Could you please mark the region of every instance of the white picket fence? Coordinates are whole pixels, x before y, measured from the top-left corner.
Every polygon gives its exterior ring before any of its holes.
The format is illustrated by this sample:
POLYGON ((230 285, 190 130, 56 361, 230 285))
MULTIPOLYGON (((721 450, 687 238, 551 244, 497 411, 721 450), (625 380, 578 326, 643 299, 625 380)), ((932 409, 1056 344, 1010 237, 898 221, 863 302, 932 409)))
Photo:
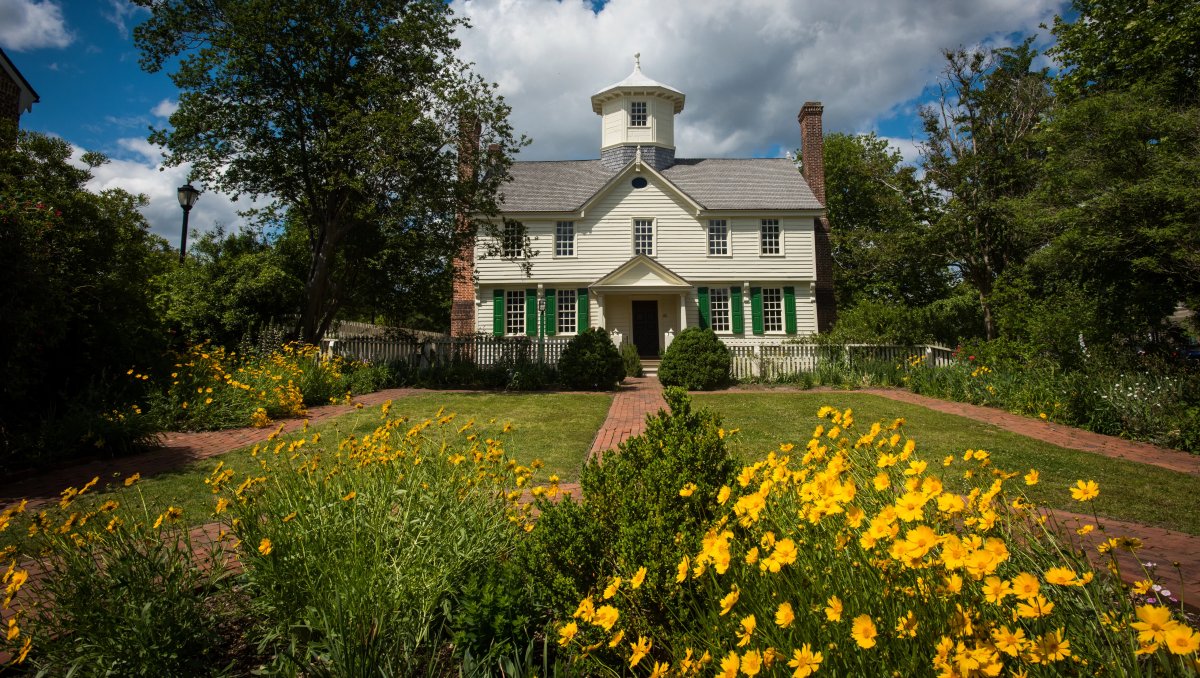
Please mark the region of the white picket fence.
MULTIPOLYGON (((322 342, 322 350, 328 354, 374 363, 400 362, 412 369, 424 369, 434 365, 459 361, 472 362, 481 366, 520 362, 535 362, 557 364, 569 339, 560 337, 534 338, 477 336, 454 338, 444 337, 406 340, 374 338, 327 339, 322 342)), ((852 344, 844 345, 826 345, 795 343, 754 343, 744 340, 728 347, 732 355, 732 376, 736 379, 758 379, 771 380, 794 374, 816 371, 822 365, 836 363, 852 368, 882 361, 900 364, 921 358, 926 366, 945 366, 953 362, 953 350, 944 347, 930 345, 914 346, 852 344)))

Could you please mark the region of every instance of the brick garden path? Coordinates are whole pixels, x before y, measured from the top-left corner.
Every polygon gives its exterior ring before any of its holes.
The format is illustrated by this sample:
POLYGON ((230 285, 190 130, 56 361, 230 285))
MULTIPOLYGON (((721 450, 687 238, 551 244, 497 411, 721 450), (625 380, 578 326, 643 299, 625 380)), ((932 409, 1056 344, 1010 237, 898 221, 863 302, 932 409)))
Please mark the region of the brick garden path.
POLYGON ((589 453, 589 458, 602 459, 605 452, 615 449, 624 440, 639 435, 644 431, 646 416, 666 407, 661 384, 656 377, 641 377, 639 378, 627 378, 620 387, 611 405, 606 419, 601 428, 597 433, 589 453))

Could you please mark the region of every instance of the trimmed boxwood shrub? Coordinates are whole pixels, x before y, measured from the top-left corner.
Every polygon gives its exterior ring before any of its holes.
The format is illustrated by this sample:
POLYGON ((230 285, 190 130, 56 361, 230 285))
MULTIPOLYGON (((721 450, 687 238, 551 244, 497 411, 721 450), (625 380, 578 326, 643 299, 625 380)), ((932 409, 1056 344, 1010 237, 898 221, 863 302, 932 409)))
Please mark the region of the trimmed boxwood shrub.
POLYGON ((564 386, 572 389, 585 390, 614 390, 625 375, 622 359, 618 350, 605 330, 594 328, 584 331, 573 337, 564 350, 559 363, 559 377, 564 386))
POLYGON ((710 390, 727 384, 730 380, 732 358, 729 351, 712 330, 693 327, 684 330, 677 336, 665 352, 658 370, 659 379, 664 386, 680 386, 689 390, 710 390))
POLYGON ((623 343, 620 349, 620 354, 622 358, 626 377, 639 377, 643 376, 643 370, 636 346, 631 343, 623 343))

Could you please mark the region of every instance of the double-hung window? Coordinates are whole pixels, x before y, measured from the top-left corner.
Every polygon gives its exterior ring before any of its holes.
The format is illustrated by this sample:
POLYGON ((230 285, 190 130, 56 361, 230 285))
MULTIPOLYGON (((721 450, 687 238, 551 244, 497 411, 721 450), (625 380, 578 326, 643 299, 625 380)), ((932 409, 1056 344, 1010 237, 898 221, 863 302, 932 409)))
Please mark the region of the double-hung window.
POLYGON ((763 328, 765 332, 784 332, 783 307, 783 293, 782 288, 762 288, 762 306, 763 328))
POLYGON ((572 289, 559 289, 556 294, 557 312, 557 334, 572 334, 577 332, 577 298, 576 291, 572 289))
POLYGON ((570 221, 558 221, 556 225, 555 240, 555 255, 561 257, 569 257, 575 255, 575 239, 574 222, 570 221))
POLYGON ((647 102, 643 101, 635 101, 630 103, 630 126, 635 127, 644 127, 648 126, 647 106, 647 102))
POLYGON ((504 257, 511 258, 517 258, 523 256, 524 235, 522 225, 514 222, 509 222, 504 224, 502 244, 502 253, 504 257))
POLYGON ((708 223, 708 253, 710 256, 729 255, 729 232, 728 225, 726 220, 710 220, 708 223))
POLYGON ((634 254, 644 254, 650 256, 654 256, 654 219, 634 219, 633 226, 633 244, 634 254))
POLYGON ((710 320, 711 328, 714 332, 731 332, 730 291, 729 287, 715 287, 709 289, 710 320))
POLYGON ((526 294, 524 290, 505 290, 505 333, 509 335, 520 335, 525 334, 526 324, 525 326, 526 294))
POLYGON ((778 219, 764 219, 761 221, 760 240, 761 246, 760 253, 763 255, 782 255, 780 226, 778 219))

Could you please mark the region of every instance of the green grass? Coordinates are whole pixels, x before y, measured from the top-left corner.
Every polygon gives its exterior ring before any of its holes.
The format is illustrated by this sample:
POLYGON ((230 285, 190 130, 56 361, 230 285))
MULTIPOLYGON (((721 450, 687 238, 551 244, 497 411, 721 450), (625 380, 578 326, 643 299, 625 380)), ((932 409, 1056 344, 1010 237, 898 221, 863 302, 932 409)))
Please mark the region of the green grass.
MULTIPOLYGON (((967 448, 988 450, 997 468, 1024 473, 1033 467, 1039 470, 1040 482, 1031 488, 1016 480, 1032 501, 1042 506, 1083 513, 1091 512, 1088 506, 1071 500, 1068 488, 1078 479, 1091 479, 1100 483, 1101 495, 1092 503, 1098 515, 1200 535, 1200 507, 1194 501, 1200 478, 1151 466, 1058 447, 975 421, 876 396, 852 393, 776 393, 741 393, 693 394, 694 402, 721 413, 726 428, 739 428, 740 432, 728 439, 733 450, 747 460, 760 458, 787 441, 803 446, 820 420, 814 415, 821 405, 853 409, 858 431, 863 433, 873 421, 905 418, 907 433, 917 441, 917 451, 934 469, 947 454, 961 455, 967 448)), ((957 475, 944 479, 949 489, 956 489, 957 475)))
MULTIPOLYGON (((606 417, 612 396, 597 394, 435 394, 400 398, 393 402, 392 414, 418 421, 431 417, 441 408, 456 415, 455 423, 460 426, 473 419, 481 436, 503 439, 507 451, 524 465, 540 458, 546 465, 537 477, 542 482, 551 474, 558 474, 563 481, 576 481, 594 436, 606 417), (503 434, 503 426, 512 423, 512 431, 503 434)), ((214 498, 204 480, 220 461, 235 471, 239 479, 257 468, 257 463, 244 448, 197 462, 177 471, 143 479, 131 490, 124 489, 121 479, 111 479, 111 491, 90 492, 75 502, 73 510, 84 512, 111 498, 116 498, 128 507, 143 501, 148 514, 153 517, 170 506, 182 507, 187 524, 202 524, 211 520, 214 498)), ((347 435, 361 435, 373 431, 382 420, 378 406, 363 409, 313 427, 305 434, 287 434, 280 439, 290 440, 319 433, 324 449, 335 450, 339 439, 347 435)), ((25 532, 26 521, 16 520, 6 533, 0 533, 0 548, 15 542, 15 538, 25 532)), ((264 441, 272 430, 268 428, 262 431, 264 441)))

